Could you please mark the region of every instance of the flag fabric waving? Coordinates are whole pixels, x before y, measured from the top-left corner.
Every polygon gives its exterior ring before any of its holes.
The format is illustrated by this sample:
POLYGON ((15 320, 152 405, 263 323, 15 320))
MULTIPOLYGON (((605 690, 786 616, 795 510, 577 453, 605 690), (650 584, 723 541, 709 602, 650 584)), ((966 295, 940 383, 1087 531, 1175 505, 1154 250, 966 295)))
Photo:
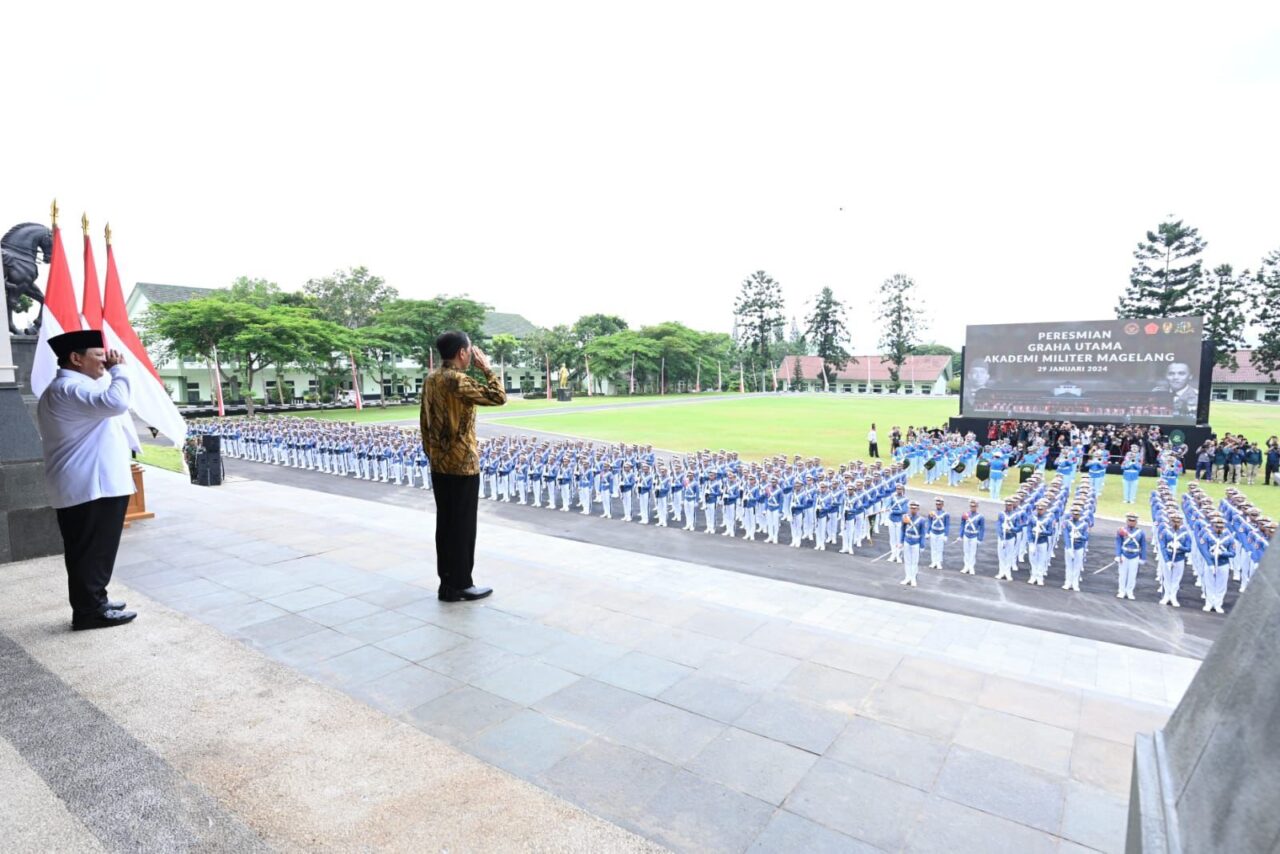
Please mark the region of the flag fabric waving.
MULTIPOLYGON (((181 446, 186 440, 187 425, 161 380, 158 372, 128 318, 124 297, 116 264, 108 226, 106 230, 107 264, 104 293, 101 310, 102 329, 108 348, 124 352, 132 366, 131 409, 142 421, 162 434, 176 446, 181 446)), ((96 275, 92 283, 86 278, 86 291, 97 288, 96 275)), ((90 248, 86 242, 86 259, 90 258, 90 248)), ((86 260, 87 272, 92 260, 86 260)))
POLYGON ((86 221, 84 239, 84 272, 81 316, 86 329, 101 329, 103 320, 103 308, 98 276, 94 259, 90 237, 87 232, 87 218, 86 221))
POLYGON ((82 330, 82 325, 60 232, 55 220, 53 227, 52 255, 46 288, 45 301, 30 381, 32 394, 38 398, 53 380, 58 370, 56 357, 47 343, 49 339, 66 332, 82 330))

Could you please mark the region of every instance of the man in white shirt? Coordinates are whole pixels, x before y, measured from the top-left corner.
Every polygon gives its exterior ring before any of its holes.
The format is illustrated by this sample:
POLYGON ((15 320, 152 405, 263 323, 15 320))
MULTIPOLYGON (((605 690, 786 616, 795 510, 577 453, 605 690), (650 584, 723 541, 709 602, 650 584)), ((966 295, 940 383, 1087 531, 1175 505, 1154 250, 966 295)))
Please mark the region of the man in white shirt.
POLYGON ((873 422, 867 436, 868 446, 868 456, 871 458, 879 458, 878 449, 878 439, 876 426, 873 422))
POLYGON ((117 418, 129 410, 131 383, 120 352, 105 350, 101 331, 85 330, 56 335, 48 342, 58 358, 59 371, 37 403, 37 420, 42 438, 47 487, 63 539, 70 601, 73 613, 72 628, 76 630, 118 626, 135 619, 136 613, 124 610, 125 602, 108 600, 106 588, 111 579, 129 498, 134 493, 128 442, 117 418), (101 381, 109 374, 109 384, 101 381))

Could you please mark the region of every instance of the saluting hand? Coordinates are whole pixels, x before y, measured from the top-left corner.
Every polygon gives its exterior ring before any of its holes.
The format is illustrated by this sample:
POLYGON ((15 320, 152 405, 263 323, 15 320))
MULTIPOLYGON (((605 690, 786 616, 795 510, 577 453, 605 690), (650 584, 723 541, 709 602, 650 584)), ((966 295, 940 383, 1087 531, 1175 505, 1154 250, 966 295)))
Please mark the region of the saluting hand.
POLYGON ((490 366, 487 355, 477 346, 472 345, 472 360, 475 367, 483 372, 489 372, 490 366))
POLYGON ((125 362, 125 357, 121 351, 113 350, 107 350, 104 362, 105 367, 109 369, 125 362))

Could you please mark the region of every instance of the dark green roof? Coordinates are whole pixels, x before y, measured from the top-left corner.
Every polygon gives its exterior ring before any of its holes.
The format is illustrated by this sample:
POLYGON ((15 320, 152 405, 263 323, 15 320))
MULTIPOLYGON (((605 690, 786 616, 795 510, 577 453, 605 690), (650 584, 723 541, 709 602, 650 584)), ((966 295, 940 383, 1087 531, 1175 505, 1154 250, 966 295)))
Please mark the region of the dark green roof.
POLYGON ((536 327, 522 316, 518 314, 495 312, 486 312, 482 330, 485 336, 489 338, 499 334, 509 334, 519 339, 523 339, 536 331, 536 327))
POLYGON ((208 297, 214 293, 216 289, 140 282, 135 286, 150 303, 172 303, 208 297))

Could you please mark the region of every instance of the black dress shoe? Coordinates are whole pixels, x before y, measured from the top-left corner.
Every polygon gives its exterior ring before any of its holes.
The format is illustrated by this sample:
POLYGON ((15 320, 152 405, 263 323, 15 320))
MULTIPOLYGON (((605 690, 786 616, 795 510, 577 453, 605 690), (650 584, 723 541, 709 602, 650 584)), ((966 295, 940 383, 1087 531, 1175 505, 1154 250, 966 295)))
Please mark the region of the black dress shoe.
POLYGON ((107 610, 99 614, 83 617, 73 617, 72 630, 82 630, 104 628, 122 625, 130 622, 136 618, 136 612, 116 610, 107 610))
POLYGON ((492 589, 487 587, 472 586, 461 590, 448 590, 440 589, 438 596, 438 600, 447 602, 470 601, 486 598, 493 593, 492 589))
POLYGON ((123 611, 126 606, 126 602, 122 600, 118 601, 109 600, 105 603, 104 610, 111 611, 123 611))

